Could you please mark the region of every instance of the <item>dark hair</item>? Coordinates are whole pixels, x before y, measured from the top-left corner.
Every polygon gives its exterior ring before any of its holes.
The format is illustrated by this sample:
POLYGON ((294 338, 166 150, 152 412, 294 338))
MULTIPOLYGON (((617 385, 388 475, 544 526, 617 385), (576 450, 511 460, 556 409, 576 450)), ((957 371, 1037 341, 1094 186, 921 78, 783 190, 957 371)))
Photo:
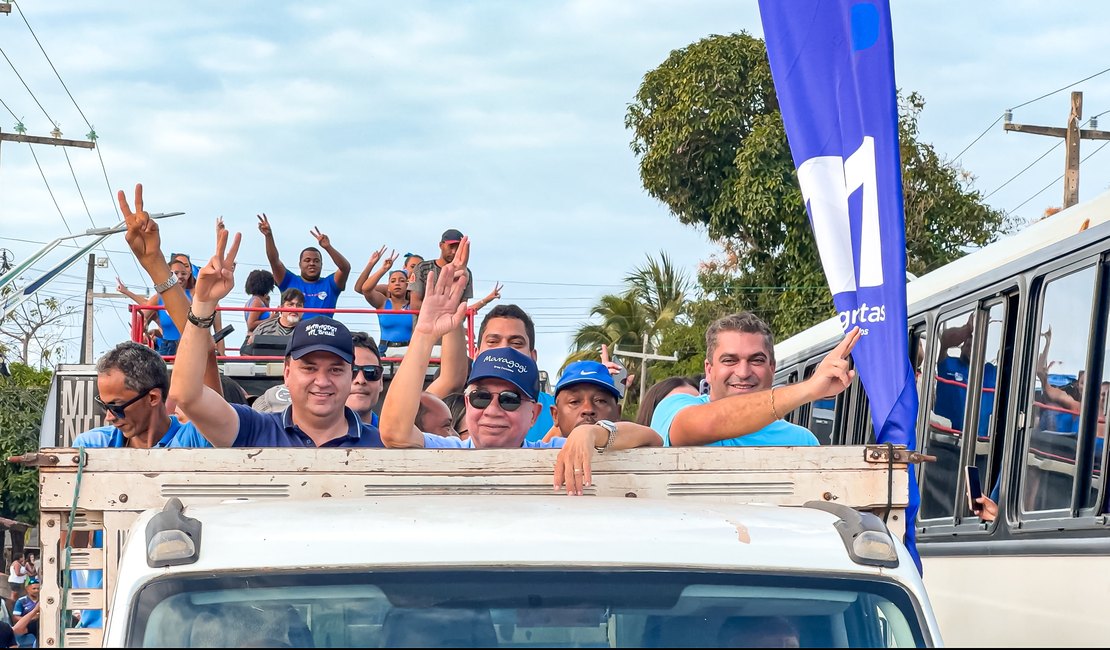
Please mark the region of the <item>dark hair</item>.
POLYGON ((381 364, 381 356, 379 355, 377 343, 376 343, 374 338, 367 333, 362 331, 358 331, 351 334, 354 347, 361 347, 370 350, 374 355, 377 360, 378 364, 381 364))
POLYGON ((230 404, 248 404, 248 395, 241 385, 230 377, 221 374, 221 387, 225 400, 230 404))
POLYGON ((125 387, 136 392, 157 388, 161 390, 161 397, 164 402, 169 389, 169 374, 165 361, 153 349, 132 341, 126 341, 117 345, 98 360, 96 369, 98 374, 105 374, 114 369, 118 369, 123 374, 125 387))
POLYGON ((303 249, 298 256, 298 260, 303 257, 304 253, 310 251, 315 252, 322 257, 322 253, 317 247, 310 246, 303 249))
POLYGON ((294 287, 290 287, 282 292, 281 297, 281 302, 284 303, 298 298, 303 304, 305 297, 302 291, 294 287))
POLYGON ((751 312, 741 312, 720 318, 711 323, 706 332, 706 355, 711 361, 717 345, 717 335, 723 331, 730 331, 744 333, 759 334, 764 337, 766 350, 772 364, 775 364, 774 349, 774 339, 772 331, 766 322, 751 312))
POLYGON ((248 295, 255 296, 269 295, 275 287, 275 281, 274 277, 270 271, 257 269, 251 271, 248 275, 245 282, 245 290, 248 295))
POLYGON ((684 385, 692 387, 695 391, 699 389, 698 383, 688 377, 680 376, 667 378, 656 383, 646 390, 641 399, 635 422, 644 426, 650 427, 654 412, 659 403, 672 391, 684 385))
POLYGON ((492 309, 484 318, 479 329, 478 337, 480 341, 484 335, 484 333, 490 320, 496 318, 506 318, 519 320, 524 323, 527 336, 529 340, 529 351, 534 350, 536 342, 535 337, 535 329, 534 322, 524 310, 515 304, 499 304, 492 309))

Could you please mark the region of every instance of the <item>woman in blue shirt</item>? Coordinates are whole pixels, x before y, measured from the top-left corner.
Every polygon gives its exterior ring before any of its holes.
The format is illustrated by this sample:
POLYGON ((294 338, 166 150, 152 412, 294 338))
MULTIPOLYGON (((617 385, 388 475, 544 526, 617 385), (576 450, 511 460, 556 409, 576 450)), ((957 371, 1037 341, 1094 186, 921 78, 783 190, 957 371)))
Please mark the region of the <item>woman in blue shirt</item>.
MULTIPOLYGON (((392 250, 390 256, 385 258, 380 267, 374 268, 384 255, 385 246, 371 255, 370 259, 355 285, 355 290, 362 295, 374 308, 392 310, 406 310, 410 308, 407 298, 409 276, 405 270, 400 269, 390 272, 384 294, 377 285, 399 256, 392 250)), ((380 331, 379 356, 385 356, 388 347, 399 347, 408 345, 412 335, 414 320, 413 314, 400 314, 378 313, 380 331)))

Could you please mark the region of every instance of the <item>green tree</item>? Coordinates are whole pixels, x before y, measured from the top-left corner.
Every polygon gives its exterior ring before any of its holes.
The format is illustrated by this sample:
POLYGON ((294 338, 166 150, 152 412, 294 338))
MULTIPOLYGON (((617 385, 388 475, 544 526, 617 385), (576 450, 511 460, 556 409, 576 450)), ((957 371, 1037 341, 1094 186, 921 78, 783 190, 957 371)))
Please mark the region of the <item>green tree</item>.
POLYGON ((36 471, 6 462, 9 457, 35 451, 38 447, 39 431, 51 380, 51 371, 17 363, 10 366, 11 377, 0 377, 0 516, 32 523, 38 520, 38 480, 36 471))
MULTIPOLYGON (((723 256, 710 262, 699 275, 700 300, 754 311, 765 318, 782 338, 833 315, 832 304, 804 207, 777 102, 763 41, 745 33, 711 36, 672 53, 659 67, 647 73, 626 115, 626 126, 633 131, 632 150, 639 156, 641 180, 649 193, 664 203, 681 222, 702 227, 724 248, 723 256)), ((1013 226, 1003 214, 984 205, 978 192, 972 189, 973 177, 958 167, 944 162, 930 145, 919 142, 917 120, 925 101, 913 93, 900 101, 900 132, 905 192, 908 270, 919 275, 958 258, 970 248, 989 243, 1013 226)))

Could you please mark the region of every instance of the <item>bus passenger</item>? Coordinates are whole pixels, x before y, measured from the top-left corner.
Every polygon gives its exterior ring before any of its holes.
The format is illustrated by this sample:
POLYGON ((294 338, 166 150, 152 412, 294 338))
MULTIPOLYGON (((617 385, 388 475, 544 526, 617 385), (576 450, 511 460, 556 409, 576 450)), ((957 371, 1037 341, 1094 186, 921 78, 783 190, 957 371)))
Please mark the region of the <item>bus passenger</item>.
POLYGON ((706 333, 707 353, 705 367, 709 388, 708 395, 677 394, 663 399, 653 414, 651 428, 660 434, 667 446, 817 446, 819 441, 808 429, 783 421, 780 416, 817 399, 838 394, 849 386, 855 374, 849 367, 848 357, 860 335, 858 328, 853 328, 819 365, 811 377, 800 383, 772 388, 775 365, 772 333, 766 323, 749 311, 720 318, 710 325, 706 333))

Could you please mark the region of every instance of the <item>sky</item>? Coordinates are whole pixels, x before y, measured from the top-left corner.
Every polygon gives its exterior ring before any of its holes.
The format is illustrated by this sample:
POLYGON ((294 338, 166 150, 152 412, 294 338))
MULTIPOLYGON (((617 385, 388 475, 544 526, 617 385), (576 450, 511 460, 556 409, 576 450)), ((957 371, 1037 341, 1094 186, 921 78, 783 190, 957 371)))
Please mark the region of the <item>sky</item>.
MULTIPOLYGON (((187 213, 162 222, 164 251, 189 251, 199 263, 212 254, 215 217, 244 236, 237 279, 241 285, 246 269, 268 267, 255 214, 267 213, 283 258, 290 269, 318 226, 351 262, 355 277, 378 247, 435 256, 441 231, 457 227, 472 238, 475 299, 503 282, 502 301, 522 305, 535 318, 540 367, 554 376, 566 355, 572 335, 601 295, 621 290, 624 275, 662 249, 691 274, 718 249, 701 230, 681 224, 642 188, 624 117, 643 76, 673 51, 712 34, 743 32, 763 36, 755 0, 650 0, 323 2, 141 3, 122 1, 25 0, 0 20, 0 98, 34 135, 46 135, 58 122, 65 138, 82 139, 95 126, 100 151, 0 144, 0 246, 19 262, 56 237, 118 223, 113 191, 143 183, 148 211, 187 213)), ((1103 4, 1073 1, 1065 13, 1041 2, 969 3, 949 1, 893 3, 896 83, 925 97, 919 137, 971 173, 989 205, 1028 220, 1061 203, 1064 151, 1059 139, 1004 132, 999 117, 1010 107, 1016 123, 1064 126, 1071 89, 1084 91, 1084 118, 1110 109, 1110 44, 1103 4)), ((95 291, 114 292, 116 275, 139 293, 151 287, 117 234, 98 252, 110 265, 96 272, 95 291)), ((97 298, 93 349, 97 356, 128 336, 126 300, 97 298)), ((1082 142, 1081 201, 1110 187, 1110 152, 1096 153, 1102 142, 1082 142)), ((43 291, 81 308, 86 267, 80 263, 43 291)), ((80 321, 67 324, 68 360, 77 361, 80 321)), ((338 306, 370 307, 352 290, 353 276, 338 306)), ((344 319, 377 335, 373 316, 344 319)), ((16 119, 0 106, 0 131, 12 132, 16 119)), ((239 289, 224 304, 246 302, 239 289)))

